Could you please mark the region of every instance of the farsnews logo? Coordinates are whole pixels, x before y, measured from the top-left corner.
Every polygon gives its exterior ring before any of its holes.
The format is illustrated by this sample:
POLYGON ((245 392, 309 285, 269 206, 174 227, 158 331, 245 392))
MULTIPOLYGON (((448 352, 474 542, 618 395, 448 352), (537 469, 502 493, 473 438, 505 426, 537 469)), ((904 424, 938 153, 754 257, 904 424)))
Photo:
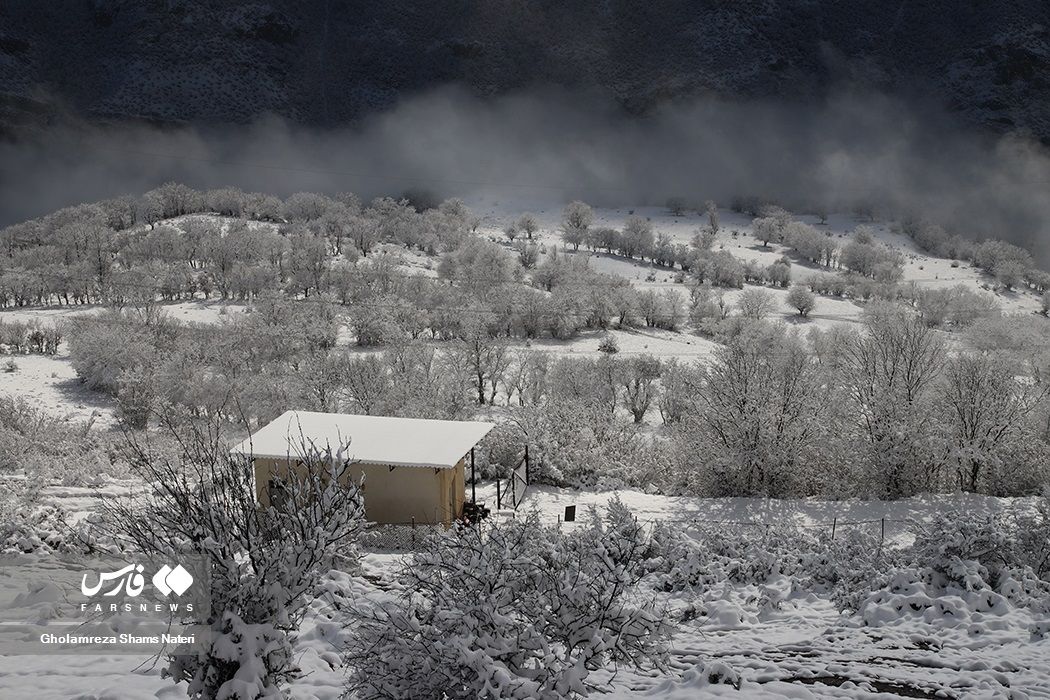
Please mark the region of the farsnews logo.
POLYGON ((152 578, 153 585, 167 597, 173 592, 177 596, 181 596, 192 584, 194 579, 188 571, 180 565, 176 565, 174 569, 165 564, 152 578))
POLYGON ((141 593, 144 587, 144 580, 141 574, 143 567, 138 564, 131 564, 117 571, 99 574, 98 583, 94 586, 87 586, 88 573, 83 575, 81 585, 82 594, 89 597, 97 595, 108 582, 118 581, 114 587, 102 594, 106 596, 116 596, 123 590, 129 597, 136 597, 141 593))
MULTIPOLYGON (((123 593, 129 597, 136 597, 142 593, 146 583, 142 574, 144 567, 140 564, 130 564, 116 571, 99 573, 96 585, 88 585, 88 574, 83 575, 81 585, 81 593, 88 597, 94 597, 101 592, 102 596, 111 597, 123 593), (113 582, 117 582, 111 587, 106 587, 113 582)), ((195 579, 180 563, 173 568, 165 564, 152 577, 153 586, 166 597, 173 594, 180 596, 187 591, 195 579)))

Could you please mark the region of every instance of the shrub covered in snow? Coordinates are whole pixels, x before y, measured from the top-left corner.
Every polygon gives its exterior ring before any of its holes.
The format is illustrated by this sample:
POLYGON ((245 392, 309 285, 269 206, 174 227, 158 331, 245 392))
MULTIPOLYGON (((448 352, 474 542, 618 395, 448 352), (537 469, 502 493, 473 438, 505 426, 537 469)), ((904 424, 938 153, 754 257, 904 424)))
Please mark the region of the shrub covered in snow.
POLYGON ((13 494, 0 492, 0 553, 25 553, 57 551, 65 548, 69 545, 71 532, 64 512, 57 506, 33 507, 13 494))
POLYGON ((1050 602, 1050 580, 1046 579, 1048 545, 1044 539, 1049 531, 1045 501, 1039 511, 1011 516, 961 513, 940 514, 921 529, 908 555, 923 583, 933 590, 968 591, 998 591, 1009 596, 1015 604, 1050 602))
POLYGON ((95 485, 105 476, 121 477, 127 475, 127 466, 119 457, 110 436, 98 431, 92 432, 90 423, 80 424, 63 422, 37 409, 27 400, 0 396, 0 473, 25 474, 27 493, 55 480, 64 485, 95 485))
POLYGON ((590 672, 609 664, 648 665, 662 658, 669 624, 651 599, 638 598, 635 588, 649 544, 640 526, 619 508, 609 517, 570 535, 542 524, 536 514, 498 525, 457 528, 436 539, 431 549, 407 559, 398 576, 405 594, 372 607, 360 609, 352 625, 346 658, 349 668, 349 688, 358 698, 428 697, 563 698, 584 695, 596 687, 590 672))
POLYGON ((791 579, 794 587, 828 594, 841 610, 854 610, 873 584, 886 578, 884 572, 900 562, 900 553, 893 549, 881 547, 878 534, 870 530, 854 528, 843 529, 832 539, 830 533, 783 527, 768 530, 699 523, 684 529, 678 526, 658 522, 653 527, 651 557, 645 562, 654 588, 668 592, 688 590, 699 592, 723 583, 761 587, 779 578, 791 579))
POLYGON ((208 596, 214 614, 191 622, 208 626, 213 634, 202 644, 174 649, 166 672, 177 681, 188 681, 188 692, 193 698, 250 700, 283 697, 281 686, 299 674, 291 649, 295 633, 322 574, 334 566, 353 567, 356 562, 356 542, 364 524, 364 504, 356 484, 338 481, 350 462, 344 447, 302 445, 300 465, 286 476, 281 507, 260 508, 256 502, 252 461, 229 455, 216 428, 194 427, 177 434, 179 450, 175 457, 161 457, 147 444, 133 443, 128 447, 134 468, 153 488, 134 501, 109 499, 101 507, 110 533, 130 549, 169 561, 185 558, 186 552, 207 563, 208 596))
POLYGON ((62 332, 53 325, 43 325, 39 321, 27 322, 8 322, 0 319, 0 354, 36 354, 55 355, 62 340, 62 332))
MULTIPOLYGON (((940 515, 920 530, 913 545, 904 552, 904 565, 890 571, 888 580, 872 588, 859 604, 857 612, 867 625, 880 626, 906 619, 940 628, 959 628, 972 640, 1006 624, 1004 616, 1016 609, 1026 609, 1038 616, 1050 611, 1050 580, 1037 567, 1045 566, 1047 525, 1041 513, 1012 516, 954 513, 940 515)), ((1033 634, 1040 635, 1039 622, 1034 620, 1033 634)))

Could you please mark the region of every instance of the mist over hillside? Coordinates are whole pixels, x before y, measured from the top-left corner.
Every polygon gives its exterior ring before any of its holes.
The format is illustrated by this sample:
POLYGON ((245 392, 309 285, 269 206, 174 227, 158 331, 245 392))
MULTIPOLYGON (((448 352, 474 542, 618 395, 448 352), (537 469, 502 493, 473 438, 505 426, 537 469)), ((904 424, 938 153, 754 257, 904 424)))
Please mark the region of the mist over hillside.
POLYGON ((275 192, 353 190, 367 196, 423 189, 442 196, 469 196, 480 189, 552 199, 580 197, 610 205, 662 203, 669 195, 697 199, 756 196, 795 208, 876 206, 887 216, 919 215, 973 237, 997 236, 1025 244, 1047 261, 1040 242, 1050 221, 1049 168, 1041 143, 1050 137, 1050 8, 1041 2, 944 4, 735 2, 508 3, 504 2, 383 3, 66 0, 45 3, 15 0, 0 5, 0 224, 8 224, 76 202, 149 189, 172 178, 200 187, 230 185, 275 192))
POLYGON ((387 0, 0 0, 0 696, 38 700, 475 698, 513 700, 764 698, 1050 698, 1050 76, 1050 2, 743 0, 387 0))
POLYGON ((601 206, 661 205, 671 196, 696 204, 712 198, 727 206, 733 198, 750 196, 798 210, 872 208, 885 217, 921 216, 969 237, 1002 237, 1028 246, 1044 263, 1050 256, 1044 243, 1050 231, 1050 163, 1045 146, 1017 134, 996 136, 959 127, 948 113, 931 102, 906 101, 871 92, 846 91, 818 100, 695 98, 666 105, 642 117, 624 114, 614 102, 592 93, 574 94, 564 90, 533 90, 497 98, 480 98, 463 89, 445 88, 402 100, 396 107, 342 128, 318 129, 272 117, 241 126, 157 127, 143 124, 54 126, 34 136, 0 144, 0 224, 10 224, 75 203, 146 191, 172 179, 200 188, 231 185, 285 196, 296 191, 355 192, 364 197, 423 191, 442 197, 496 194, 508 199, 557 201, 581 198, 601 206))

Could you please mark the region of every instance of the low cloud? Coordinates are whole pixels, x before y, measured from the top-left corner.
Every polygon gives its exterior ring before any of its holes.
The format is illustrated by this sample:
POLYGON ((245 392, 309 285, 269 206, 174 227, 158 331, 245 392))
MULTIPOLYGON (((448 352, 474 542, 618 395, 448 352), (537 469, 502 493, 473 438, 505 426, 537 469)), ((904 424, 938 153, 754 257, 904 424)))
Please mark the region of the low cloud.
POLYGON ((230 185, 283 195, 297 191, 356 192, 365 197, 423 189, 440 196, 471 196, 487 193, 528 202, 581 198, 596 204, 621 206, 661 203, 672 195, 698 202, 711 198, 724 204, 737 195, 759 196, 800 211, 820 205, 842 210, 867 202, 886 215, 917 214, 970 237, 996 236, 1026 245, 1045 263, 1050 262, 1050 155, 1042 145, 1021 135, 991 136, 963 129, 949 114, 922 102, 871 94, 844 93, 821 101, 727 101, 704 99, 671 103, 642 117, 626 115, 603 95, 542 91, 484 100, 450 87, 403 100, 398 106, 345 129, 316 131, 268 118, 244 127, 60 126, 0 146, 0 224, 8 224, 72 204, 128 193, 138 194, 171 179, 202 188, 230 185))

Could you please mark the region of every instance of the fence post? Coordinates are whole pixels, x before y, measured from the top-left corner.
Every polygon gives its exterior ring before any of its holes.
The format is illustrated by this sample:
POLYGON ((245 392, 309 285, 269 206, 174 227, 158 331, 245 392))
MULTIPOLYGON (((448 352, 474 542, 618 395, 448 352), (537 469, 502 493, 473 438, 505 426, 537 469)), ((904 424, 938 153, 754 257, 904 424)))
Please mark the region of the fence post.
POLYGON ((530 483, 529 470, 530 463, 529 456, 529 448, 527 443, 525 446, 524 458, 525 468, 525 480, 526 484, 530 483))
POLYGON ((837 522, 837 518, 836 516, 833 520, 831 535, 831 539, 835 538, 837 522))
POLYGON ((497 510, 500 510, 502 508, 500 480, 497 478, 496 482, 497 500, 497 510))
POLYGON ((414 551, 415 547, 415 531, 416 525, 414 516, 412 516, 411 521, 411 545, 414 551))
POLYGON ((884 542, 885 536, 885 517, 882 517, 881 522, 880 548, 884 542))

